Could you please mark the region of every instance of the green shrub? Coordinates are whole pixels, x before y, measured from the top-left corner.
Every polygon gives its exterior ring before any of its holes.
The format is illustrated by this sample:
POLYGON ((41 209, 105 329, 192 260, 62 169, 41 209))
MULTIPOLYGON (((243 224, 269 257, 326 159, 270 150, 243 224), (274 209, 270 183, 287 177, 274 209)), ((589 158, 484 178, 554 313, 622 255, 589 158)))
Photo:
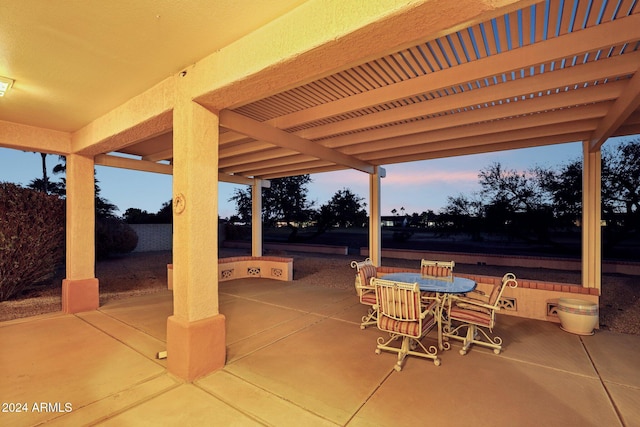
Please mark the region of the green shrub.
POLYGON ((138 237, 135 231, 125 221, 112 217, 107 218, 100 218, 96 219, 96 258, 103 259, 115 255, 119 255, 131 252, 136 248, 138 241, 138 237))
POLYGON ((0 182, 0 301, 6 300, 20 293, 27 287, 51 277, 59 264, 63 262, 65 254, 65 202, 58 197, 22 187, 11 183, 0 182))

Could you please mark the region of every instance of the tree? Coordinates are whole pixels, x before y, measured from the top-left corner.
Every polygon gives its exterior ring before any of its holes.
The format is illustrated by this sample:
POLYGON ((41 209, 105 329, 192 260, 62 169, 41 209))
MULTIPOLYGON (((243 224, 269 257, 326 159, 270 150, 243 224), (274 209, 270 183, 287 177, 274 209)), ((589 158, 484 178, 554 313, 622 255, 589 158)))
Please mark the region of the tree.
POLYGON ((99 180, 95 179, 95 203, 96 217, 100 219, 101 218, 115 218, 115 212, 118 208, 117 206, 111 203, 106 199, 100 196, 100 187, 97 185, 99 180))
POLYGON ((36 178, 30 181, 30 182, 26 187, 49 194, 53 194, 61 196, 65 195, 64 194, 64 188, 63 183, 55 182, 50 182, 47 172, 46 158, 47 154, 45 153, 39 153, 41 156, 42 178, 36 178))
MULTIPOLYGON (((245 189, 234 189, 234 193, 232 197, 228 201, 235 203, 236 207, 236 215, 234 215, 234 221, 236 218, 238 222, 242 222, 249 223, 252 221, 252 206, 251 187, 245 189)), ((264 211, 264 202, 263 204, 263 213, 264 211)))
POLYGON ((345 228, 350 227, 363 227, 367 221, 366 203, 361 202, 365 199, 356 195, 348 187, 341 190, 337 191, 327 203, 321 207, 317 215, 317 219, 319 231, 323 231, 330 227, 336 226, 345 228))
POLYGON ((492 231, 505 231, 511 235, 515 233, 523 237, 529 232, 533 232, 539 240, 548 240, 548 233, 553 221, 553 216, 550 204, 551 200, 550 194, 544 190, 542 182, 535 169, 520 173, 514 170, 504 170, 500 163, 494 163, 479 173, 479 182, 482 188, 481 192, 486 209, 485 218, 492 231))
POLYGON ((482 188, 481 194, 486 204, 506 205, 514 212, 523 212, 530 211, 540 208, 544 203, 544 193, 541 189, 538 179, 531 179, 535 176, 535 172, 530 171, 519 173, 514 170, 505 170, 500 163, 494 163, 479 172, 479 182, 482 188))
POLYGON ((132 224, 149 224, 154 222, 154 215, 149 213, 145 210, 143 210, 136 208, 129 208, 124 212, 123 218, 127 223, 132 224))
POLYGON ((158 223, 169 224, 173 222, 173 213, 172 209, 173 201, 171 198, 170 200, 164 203, 159 210, 155 215, 158 223))
MULTIPOLYGON (((311 219, 313 202, 309 202, 307 198, 308 189, 306 187, 311 181, 310 175, 303 175, 272 179, 270 188, 262 188, 262 205, 263 223, 267 226, 274 226, 281 222, 285 223, 291 230, 290 240, 294 240, 297 234, 299 224, 311 219)), ((233 196, 228 200, 235 202, 238 216, 242 221, 251 222, 251 188, 244 189, 236 189, 233 196)))
POLYGON ((128 208, 123 215, 123 219, 130 224, 168 224, 172 223, 172 200, 164 203, 158 212, 154 214, 138 208, 128 208))
POLYGON ((451 228, 455 231, 466 231, 471 235, 474 240, 480 240, 481 236, 481 225, 484 215, 484 206, 481 200, 476 193, 471 198, 462 194, 455 197, 450 196, 446 205, 442 210, 439 216, 440 223, 438 228, 451 228))
POLYGON ((559 170, 548 168, 537 167, 536 173, 540 181, 540 186, 542 190, 548 192, 552 201, 551 206, 553 210, 553 214, 558 224, 563 227, 567 227, 573 225, 581 218, 582 210, 582 161, 578 159, 560 166, 559 170))
POLYGON ((602 171, 602 182, 604 215, 612 225, 617 223, 616 218, 621 216, 622 228, 626 231, 637 231, 640 226, 640 140, 623 142, 617 149, 609 149, 603 150, 602 171))

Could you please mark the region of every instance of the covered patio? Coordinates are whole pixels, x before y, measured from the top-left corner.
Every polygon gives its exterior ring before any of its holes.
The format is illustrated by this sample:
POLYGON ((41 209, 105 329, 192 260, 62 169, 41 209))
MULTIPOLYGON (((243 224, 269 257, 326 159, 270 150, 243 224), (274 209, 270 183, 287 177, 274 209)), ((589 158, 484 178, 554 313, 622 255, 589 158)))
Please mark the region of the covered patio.
MULTIPOLYGON (((212 425, 343 426, 453 425, 504 426, 574 425, 589 426, 640 426, 640 378, 637 367, 640 336, 601 331, 586 337, 566 333, 553 323, 500 315, 496 331, 505 339, 505 350, 499 355, 478 346, 464 356, 458 355, 458 344, 441 354, 442 366, 436 367, 429 361, 409 357, 402 372, 394 371, 395 354, 374 354, 378 330, 358 328, 364 310, 352 291, 315 286, 302 280, 289 282, 261 279, 243 279, 220 283, 220 309, 227 319, 227 351, 225 367, 191 382, 185 382, 166 371, 166 360, 156 360, 156 354, 166 348, 166 319, 174 310, 171 291, 111 302, 93 311, 75 314, 58 313, 0 323, 0 341, 6 351, 0 352, 0 364, 5 372, 0 387, 3 402, 27 404, 27 413, 1 413, 2 424, 15 426, 48 425, 212 425)), ((424 342, 436 339, 432 334, 424 342)))
MULTIPOLYGON (((601 281, 600 149, 609 137, 636 134, 639 130, 640 78, 638 74, 639 8, 635 1, 439 0, 350 2, 327 0, 265 2, 260 8, 237 2, 159 2, 141 0, 121 8, 109 2, 13 2, 0 17, 8 35, 6 45, 11 64, 1 70, 16 82, 1 103, 0 146, 66 156, 67 256, 62 302, 65 315, 42 321, 43 331, 53 337, 56 326, 82 325, 77 332, 91 331, 82 350, 96 353, 81 359, 90 362, 115 349, 99 350, 97 341, 110 338, 97 331, 87 319, 104 317, 106 307, 99 307, 99 281, 95 274, 94 166, 99 165, 173 175, 173 299, 161 322, 168 352, 167 371, 187 382, 231 374, 236 363, 222 308, 229 301, 218 279, 217 185, 221 180, 253 186, 253 256, 262 256, 260 187, 269 185, 268 179, 311 173, 355 169, 369 175, 370 256, 377 266, 381 261, 380 190, 386 164, 581 141, 584 154, 582 286, 598 295, 601 281)), ((342 415, 329 417, 339 423, 360 419, 385 375, 383 370, 360 397, 342 415)), ((73 332, 60 334, 60 342, 43 355, 60 354, 64 376, 79 365, 67 362, 77 349, 73 332)), ((344 319, 311 315, 315 320, 299 332, 347 325, 344 319)), ((317 338, 326 348, 343 341, 344 337, 329 328, 317 338)), ((153 367, 157 378, 169 378, 158 363, 142 358, 139 363, 153 367)), ((112 357, 102 368, 126 373, 126 363, 114 363, 112 357)), ((458 396, 430 389, 431 393, 458 406, 458 396)), ((554 325, 541 325, 545 343, 550 341, 554 325)), ((353 385, 346 368, 340 385, 353 385)), ((175 387, 179 390, 204 390, 195 385, 175 387)), ((6 331, 32 324, 2 325, 6 331)), ((317 363, 331 363, 330 350, 317 363)), ((591 395, 579 400, 592 408, 591 395)), ((261 357, 256 366, 278 357, 261 357)), ((23 343, 26 348, 39 345, 37 340, 23 343)), ((513 413, 507 404, 499 416, 513 413)), ((150 312, 142 309, 135 315, 145 317, 150 312)), ((535 402, 550 397, 536 394, 535 402)), ((313 397, 304 408, 317 404, 313 397)))

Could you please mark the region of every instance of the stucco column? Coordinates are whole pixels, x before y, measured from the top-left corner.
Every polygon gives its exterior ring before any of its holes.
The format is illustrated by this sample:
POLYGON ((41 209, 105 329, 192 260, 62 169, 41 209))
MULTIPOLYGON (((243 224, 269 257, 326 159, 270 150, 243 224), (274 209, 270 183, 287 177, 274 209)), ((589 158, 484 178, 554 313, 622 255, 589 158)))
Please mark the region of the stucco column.
POLYGON ((254 179, 254 182, 252 186, 252 237, 252 256, 262 256, 263 252, 262 215, 262 180, 258 179, 254 179))
POLYGON ((583 142, 583 183, 582 230, 582 287, 595 288, 601 290, 601 267, 602 257, 601 248, 602 244, 601 231, 601 150, 590 151, 589 142, 583 142))
POLYGON ((70 153, 66 158, 66 277, 62 283, 62 308, 64 313, 74 313, 98 309, 99 304, 99 283, 95 275, 95 198, 94 165, 93 159, 70 153))
POLYGON ((173 314, 167 320, 167 365, 170 372, 187 381, 192 381, 225 365, 225 317, 219 313, 218 283, 218 117, 184 95, 178 102, 174 110, 173 152, 173 314))
POLYGON ((375 168, 375 173, 370 175, 369 192, 369 256, 375 266, 381 266, 381 180, 385 175, 385 170, 377 165, 375 168))

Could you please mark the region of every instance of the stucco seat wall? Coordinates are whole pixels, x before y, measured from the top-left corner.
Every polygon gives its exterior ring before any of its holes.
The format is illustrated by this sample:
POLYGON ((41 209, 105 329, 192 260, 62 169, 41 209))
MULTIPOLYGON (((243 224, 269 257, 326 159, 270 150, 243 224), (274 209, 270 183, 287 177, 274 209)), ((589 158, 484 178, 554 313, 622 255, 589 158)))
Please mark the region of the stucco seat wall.
MULTIPOLYGON (((220 258, 218 261, 219 266, 218 273, 218 281, 220 282, 244 278, 265 278, 284 281, 293 281, 293 258, 266 256, 261 257, 247 256, 220 258)), ((173 264, 167 264, 168 280, 168 289, 173 289, 173 264)))

